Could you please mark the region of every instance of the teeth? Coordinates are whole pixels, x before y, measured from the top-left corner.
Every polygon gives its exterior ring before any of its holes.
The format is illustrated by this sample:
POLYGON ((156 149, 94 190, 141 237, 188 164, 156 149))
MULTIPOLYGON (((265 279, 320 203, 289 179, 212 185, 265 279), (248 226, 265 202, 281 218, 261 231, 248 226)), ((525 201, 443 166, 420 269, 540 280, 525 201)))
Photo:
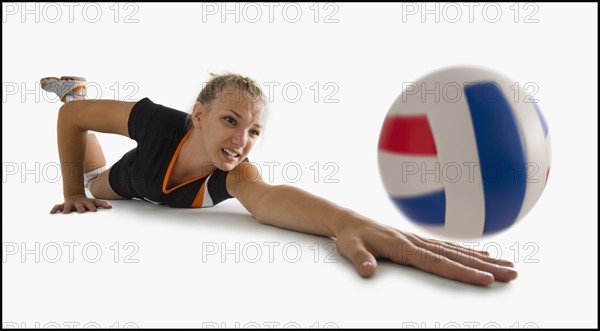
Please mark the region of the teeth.
POLYGON ((227 149, 223 149, 226 153, 233 157, 235 157, 239 155, 235 154, 229 150, 227 149))

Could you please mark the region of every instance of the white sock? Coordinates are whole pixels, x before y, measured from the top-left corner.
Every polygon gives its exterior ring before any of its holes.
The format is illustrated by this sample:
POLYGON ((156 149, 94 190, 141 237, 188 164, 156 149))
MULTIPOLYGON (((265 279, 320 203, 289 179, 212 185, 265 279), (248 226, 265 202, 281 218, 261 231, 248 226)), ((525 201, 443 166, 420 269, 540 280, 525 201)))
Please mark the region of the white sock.
POLYGON ((84 100, 85 98, 85 97, 74 95, 76 94, 70 93, 65 96, 65 103, 71 102, 77 100, 84 100))
POLYGON ((84 184, 85 188, 90 189, 91 182, 95 180, 105 169, 105 166, 104 166, 102 167, 101 167, 91 171, 84 174, 84 184))

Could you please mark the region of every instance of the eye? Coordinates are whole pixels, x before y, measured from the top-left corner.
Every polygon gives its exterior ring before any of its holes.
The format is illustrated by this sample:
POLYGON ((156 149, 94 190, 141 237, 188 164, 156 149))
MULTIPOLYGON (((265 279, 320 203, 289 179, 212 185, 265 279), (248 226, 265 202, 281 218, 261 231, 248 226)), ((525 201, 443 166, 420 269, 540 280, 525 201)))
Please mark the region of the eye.
POLYGON ((251 130, 251 132, 250 130, 251 134, 256 135, 254 136, 259 136, 260 134, 261 133, 255 130, 251 130))
POLYGON ((236 123, 236 120, 233 118, 229 116, 224 117, 224 119, 229 123, 233 125, 237 124, 236 123))

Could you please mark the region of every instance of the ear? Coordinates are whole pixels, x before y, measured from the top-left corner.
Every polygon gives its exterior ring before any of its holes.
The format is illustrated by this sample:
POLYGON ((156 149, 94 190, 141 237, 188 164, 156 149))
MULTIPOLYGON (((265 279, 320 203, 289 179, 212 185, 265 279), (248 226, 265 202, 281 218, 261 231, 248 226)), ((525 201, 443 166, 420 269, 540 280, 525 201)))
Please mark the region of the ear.
POLYGON ((198 101, 197 100, 193 107, 192 118, 193 125, 197 128, 200 127, 202 116, 204 115, 205 109, 202 103, 198 101))

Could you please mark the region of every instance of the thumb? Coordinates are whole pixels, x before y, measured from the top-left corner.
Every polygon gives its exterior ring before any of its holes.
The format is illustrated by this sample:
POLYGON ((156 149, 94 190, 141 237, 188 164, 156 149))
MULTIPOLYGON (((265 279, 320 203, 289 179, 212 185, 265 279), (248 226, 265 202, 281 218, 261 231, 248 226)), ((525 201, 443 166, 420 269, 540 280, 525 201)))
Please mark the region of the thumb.
POLYGON ((363 277, 371 277, 375 273, 377 266, 377 262, 375 258, 364 246, 361 241, 355 241, 350 244, 344 245, 340 251, 340 253, 350 260, 354 265, 359 274, 363 277))
POLYGON ((375 272, 377 267, 377 263, 376 260, 370 253, 366 252, 369 256, 359 260, 358 265, 358 267, 356 262, 355 261, 355 265, 360 275, 364 277, 371 277, 375 272))

